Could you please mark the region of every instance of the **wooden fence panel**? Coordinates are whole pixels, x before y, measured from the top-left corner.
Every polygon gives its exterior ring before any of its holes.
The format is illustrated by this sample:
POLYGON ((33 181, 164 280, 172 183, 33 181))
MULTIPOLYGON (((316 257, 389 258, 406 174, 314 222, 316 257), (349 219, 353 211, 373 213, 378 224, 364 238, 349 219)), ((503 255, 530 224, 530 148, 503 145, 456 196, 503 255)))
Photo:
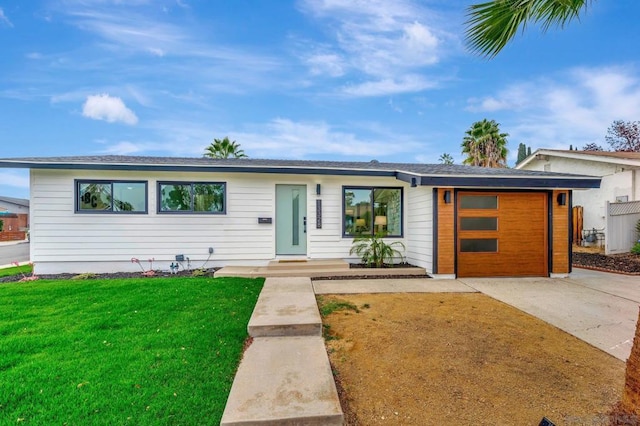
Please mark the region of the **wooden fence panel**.
POLYGON ((572 209, 572 244, 580 245, 582 242, 583 220, 583 206, 574 206, 572 209))

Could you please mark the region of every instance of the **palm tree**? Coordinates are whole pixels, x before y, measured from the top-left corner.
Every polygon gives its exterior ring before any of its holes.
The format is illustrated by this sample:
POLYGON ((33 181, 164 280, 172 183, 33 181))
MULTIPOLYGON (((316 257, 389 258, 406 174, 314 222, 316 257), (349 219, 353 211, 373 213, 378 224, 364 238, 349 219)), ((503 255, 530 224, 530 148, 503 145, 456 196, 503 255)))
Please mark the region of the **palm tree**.
POLYGON ((240 144, 237 144, 236 141, 230 141, 228 137, 223 138, 225 139, 214 139, 214 142, 205 148, 205 152, 203 156, 213 158, 223 159, 230 158, 248 158, 244 151, 240 149, 240 144))
POLYGON ((441 164, 450 165, 454 164, 454 160, 452 156, 451 155, 447 153, 443 153, 439 158, 439 161, 441 164))
POLYGON ((500 133, 499 124, 494 120, 483 119, 482 121, 475 122, 466 132, 462 144, 462 153, 468 156, 462 163, 468 165, 484 167, 500 168, 507 167, 506 160, 508 150, 506 149, 508 133, 500 133))
POLYGON ((467 10, 466 35, 467 43, 472 51, 481 55, 491 58, 497 55, 515 35, 521 27, 523 32, 528 23, 540 24, 543 31, 547 31, 550 27, 555 26, 563 27, 571 21, 578 18, 592 0, 492 0, 469 6, 467 10))

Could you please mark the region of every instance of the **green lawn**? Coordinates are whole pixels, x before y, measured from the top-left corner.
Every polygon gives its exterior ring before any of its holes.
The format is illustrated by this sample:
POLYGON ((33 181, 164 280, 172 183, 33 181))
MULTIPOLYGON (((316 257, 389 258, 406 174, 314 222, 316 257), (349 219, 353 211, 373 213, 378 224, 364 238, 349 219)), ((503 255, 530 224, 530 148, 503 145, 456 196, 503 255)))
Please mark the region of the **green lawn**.
POLYGON ((32 265, 23 265, 16 267, 12 267, 0 269, 0 277, 4 277, 7 276, 24 274, 25 275, 30 275, 32 271, 32 265))
POLYGON ((57 425, 97 424, 102 425, 154 425, 161 424, 192 425, 219 424, 247 334, 246 327, 263 283, 263 279, 181 277, 71 281, 63 280, 5 284, 0 285, 0 424, 57 425))

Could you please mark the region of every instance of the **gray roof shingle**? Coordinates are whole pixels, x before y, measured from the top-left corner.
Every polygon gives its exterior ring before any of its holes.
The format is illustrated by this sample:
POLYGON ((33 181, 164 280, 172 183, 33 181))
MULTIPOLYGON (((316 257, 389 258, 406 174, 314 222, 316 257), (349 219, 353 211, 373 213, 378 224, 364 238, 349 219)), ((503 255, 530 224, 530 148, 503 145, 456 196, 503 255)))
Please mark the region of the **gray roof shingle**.
MULTIPOLYGON (((376 161, 364 162, 305 160, 253 159, 248 158, 234 159, 214 159, 206 157, 161 157, 105 155, 98 156, 41 157, 0 158, 0 167, 27 168, 124 170, 205 171, 306 174, 353 175, 374 176, 392 176, 410 183, 414 178, 419 185, 446 185, 447 179, 452 186, 460 186, 473 183, 473 179, 479 179, 493 183, 500 181, 498 186, 509 187, 527 186, 542 187, 599 187, 600 177, 504 168, 488 168, 457 165, 406 163, 389 163, 376 161), (522 180, 536 181, 537 185, 525 185, 522 180)), ((479 183, 470 186, 483 186, 479 183)))
POLYGON ((29 207, 29 200, 27 199, 16 198, 12 197, 0 196, 0 202, 4 202, 13 204, 18 205, 24 207, 29 207))

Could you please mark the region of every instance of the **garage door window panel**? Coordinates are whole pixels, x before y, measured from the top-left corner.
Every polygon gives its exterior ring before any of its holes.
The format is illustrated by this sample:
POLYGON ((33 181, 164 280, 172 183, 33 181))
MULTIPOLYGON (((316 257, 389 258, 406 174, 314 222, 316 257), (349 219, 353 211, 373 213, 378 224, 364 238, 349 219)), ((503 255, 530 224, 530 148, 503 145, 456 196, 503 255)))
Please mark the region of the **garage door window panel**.
POLYGON ((460 239, 461 252, 466 253, 470 252, 477 253, 498 253, 498 239, 460 239))
POLYGON ((498 197, 495 195, 462 195, 460 198, 460 208, 464 210, 473 209, 480 209, 484 210, 488 209, 492 209, 494 210, 498 208, 498 197))
POLYGON ((463 231, 498 231, 498 217, 461 217, 460 222, 460 229, 463 231))

